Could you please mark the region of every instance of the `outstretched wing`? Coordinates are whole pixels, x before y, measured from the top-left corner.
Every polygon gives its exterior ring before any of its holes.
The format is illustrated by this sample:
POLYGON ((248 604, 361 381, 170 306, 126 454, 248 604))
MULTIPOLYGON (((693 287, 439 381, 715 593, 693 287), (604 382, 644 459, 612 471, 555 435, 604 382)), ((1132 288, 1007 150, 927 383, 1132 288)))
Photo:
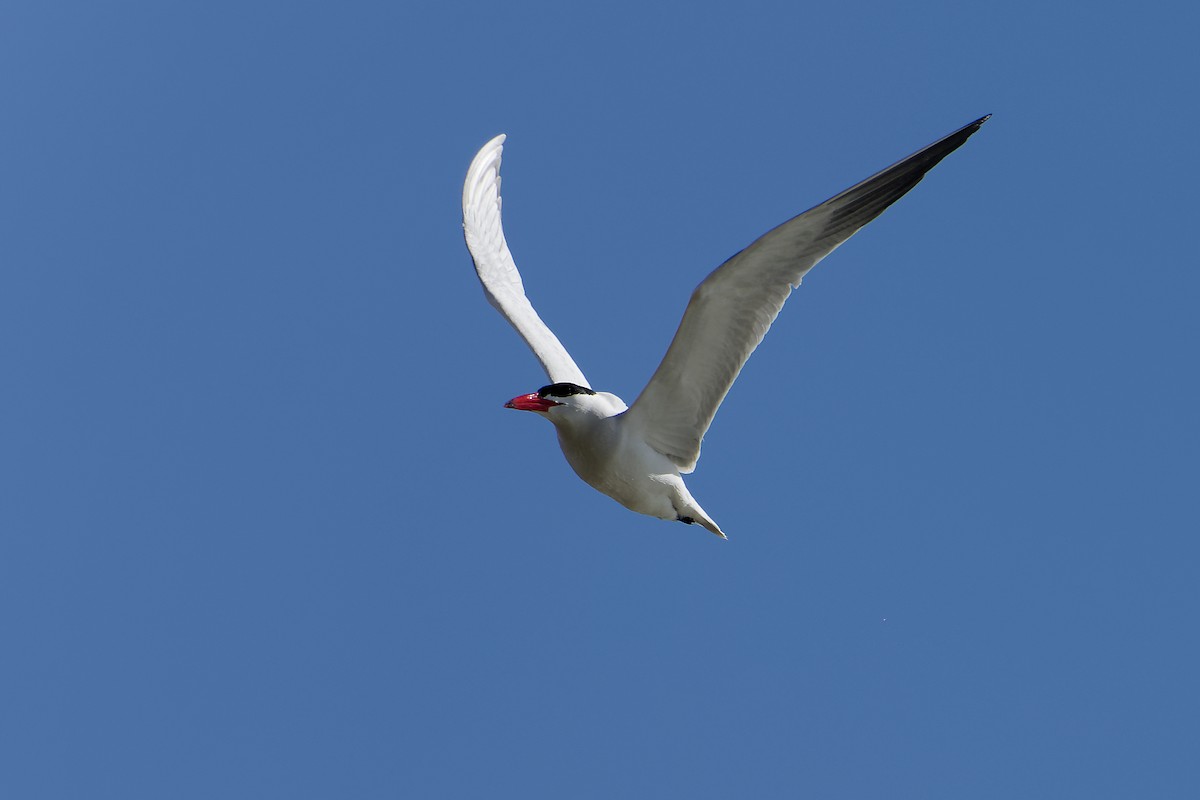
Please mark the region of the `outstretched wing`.
POLYGON ((790 294, 808 270, 911 189, 944 157, 963 144, 989 117, 985 116, 768 232, 710 274, 694 291, 676 334, 661 364, 626 416, 651 446, 671 459, 683 473, 692 472, 699 457, 702 439, 723 399, 751 353, 758 346, 790 294))
POLYGON ((472 161, 466 177, 463 192, 463 223, 465 239, 487 299, 519 333, 541 364, 552 383, 567 382, 589 387, 586 379, 567 351, 538 315, 526 297, 521 278, 505 240, 502 225, 499 169, 505 135, 501 134, 485 144, 472 161))

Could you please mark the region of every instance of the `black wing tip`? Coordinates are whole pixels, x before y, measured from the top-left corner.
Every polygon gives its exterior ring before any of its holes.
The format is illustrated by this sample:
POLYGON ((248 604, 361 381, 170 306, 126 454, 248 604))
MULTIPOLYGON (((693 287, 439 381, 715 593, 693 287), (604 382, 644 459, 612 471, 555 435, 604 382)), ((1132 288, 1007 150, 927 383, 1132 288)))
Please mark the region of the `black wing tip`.
POLYGON ((992 115, 988 114, 958 129, 825 202, 834 207, 831 219, 839 230, 857 230, 878 216, 885 209, 915 186, 938 163, 965 143, 992 115))
POLYGON ((972 122, 965 126, 962 130, 966 131, 968 130, 972 133, 977 130, 993 116, 993 115, 989 113, 972 122))
POLYGON ((932 167, 948 154, 962 145, 969 138, 985 123, 991 118, 992 114, 986 114, 978 119, 945 136, 917 153, 913 156, 925 156, 932 157, 932 162, 927 165, 926 170, 932 167))

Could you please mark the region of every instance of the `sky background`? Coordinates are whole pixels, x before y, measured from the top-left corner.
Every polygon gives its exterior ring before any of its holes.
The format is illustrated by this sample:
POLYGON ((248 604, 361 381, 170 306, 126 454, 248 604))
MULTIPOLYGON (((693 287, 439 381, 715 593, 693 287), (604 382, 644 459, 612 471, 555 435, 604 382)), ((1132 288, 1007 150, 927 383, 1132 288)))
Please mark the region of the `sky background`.
POLYGON ((880 798, 1194 798, 1199 787, 1198 296, 1195 4, 1025 2, 794 3, 8 2, 0 8, 0 790, 4 798, 880 798), (632 514, 578 481, 561 458, 550 425, 501 404, 546 382, 533 357, 482 296, 460 234, 460 185, 475 150, 504 131, 505 228, 532 300, 595 385, 632 401, 659 362, 695 283, 760 233, 987 112, 996 116, 902 200, 810 274, 745 369, 711 428, 690 489, 731 538, 632 514))

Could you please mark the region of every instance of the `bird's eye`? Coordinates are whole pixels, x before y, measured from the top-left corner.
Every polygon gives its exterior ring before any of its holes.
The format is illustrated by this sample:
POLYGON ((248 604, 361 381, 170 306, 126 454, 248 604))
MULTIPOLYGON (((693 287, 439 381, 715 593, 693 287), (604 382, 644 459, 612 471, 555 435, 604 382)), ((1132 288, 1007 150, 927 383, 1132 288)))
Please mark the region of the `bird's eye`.
POLYGON ((548 397, 566 397, 579 394, 595 395, 594 391, 588 388, 573 383, 565 382, 561 382, 542 387, 538 392, 538 395, 543 398, 548 397))

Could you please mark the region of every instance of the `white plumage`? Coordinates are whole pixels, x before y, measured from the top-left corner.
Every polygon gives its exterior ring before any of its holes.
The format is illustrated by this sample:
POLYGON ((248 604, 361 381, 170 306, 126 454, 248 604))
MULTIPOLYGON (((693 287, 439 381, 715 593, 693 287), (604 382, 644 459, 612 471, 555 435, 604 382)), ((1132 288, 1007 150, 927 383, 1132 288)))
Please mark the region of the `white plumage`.
POLYGON ((698 523, 723 538, 725 534, 692 498, 680 476, 694 471, 705 432, 740 370, 765 335, 793 289, 812 267, 914 186, 940 160, 964 143, 987 119, 987 115, 771 230, 716 269, 695 289, 670 347, 652 378, 631 407, 611 393, 593 391, 576 363, 529 303, 502 229, 499 168, 505 135, 496 136, 479 151, 468 170, 463 192, 463 223, 466 242, 488 300, 511 323, 536 356, 552 383, 538 391, 512 399, 506 406, 540 413, 555 425, 563 452, 573 469, 585 482, 636 512, 664 519, 698 523))

